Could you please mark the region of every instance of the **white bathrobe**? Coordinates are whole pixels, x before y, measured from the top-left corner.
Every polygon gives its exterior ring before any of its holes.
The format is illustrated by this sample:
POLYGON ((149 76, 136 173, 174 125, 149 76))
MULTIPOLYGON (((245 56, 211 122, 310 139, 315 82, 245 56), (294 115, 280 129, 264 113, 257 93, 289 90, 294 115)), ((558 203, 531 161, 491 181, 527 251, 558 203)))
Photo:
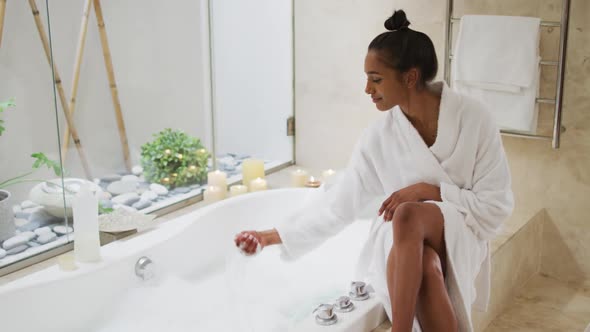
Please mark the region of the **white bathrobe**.
MULTIPOLYGON (((429 148, 398 106, 387 112, 364 132, 355 149, 348 166, 338 181, 313 202, 314 208, 303 210, 276 228, 283 242, 283 251, 287 258, 294 259, 308 252, 352 222, 366 205, 377 200, 381 202, 392 193, 419 182, 424 182, 440 186, 442 202, 431 202, 439 207, 444 218, 444 227, 447 255, 447 288, 458 318, 461 331, 472 331, 471 306, 486 310, 489 293, 490 264, 489 242, 498 232, 501 225, 510 214, 513 208, 510 174, 499 132, 491 116, 479 102, 452 91, 442 83, 436 83, 442 90, 437 137, 434 144, 429 148)), ((374 219, 369 238, 360 257, 357 278, 363 278, 372 284, 390 319, 396 319, 392 315, 386 280, 386 263, 393 241, 392 226, 380 217, 374 219)))

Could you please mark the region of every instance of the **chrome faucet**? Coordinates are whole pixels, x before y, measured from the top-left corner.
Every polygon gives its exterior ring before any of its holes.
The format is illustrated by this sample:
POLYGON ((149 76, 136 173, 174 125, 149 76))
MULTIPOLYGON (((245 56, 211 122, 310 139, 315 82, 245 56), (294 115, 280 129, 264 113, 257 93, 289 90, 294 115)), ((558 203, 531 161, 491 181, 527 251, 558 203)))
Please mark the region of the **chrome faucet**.
POLYGON ((328 326, 326 325, 331 325, 337 323, 337 316, 334 312, 334 305, 330 304, 321 304, 311 313, 315 314, 315 319, 318 324, 328 326))
POLYGON ((135 267, 135 274, 144 281, 153 278, 155 274, 154 265, 153 261, 150 258, 143 256, 136 262, 135 267))

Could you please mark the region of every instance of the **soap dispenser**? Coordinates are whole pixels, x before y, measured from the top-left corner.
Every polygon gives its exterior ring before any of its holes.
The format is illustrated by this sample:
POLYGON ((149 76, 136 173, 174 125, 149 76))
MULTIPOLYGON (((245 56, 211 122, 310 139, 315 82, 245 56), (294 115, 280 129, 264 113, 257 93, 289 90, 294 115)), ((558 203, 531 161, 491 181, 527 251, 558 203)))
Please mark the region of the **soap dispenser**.
POLYGON ((95 262, 100 260, 100 246, 98 224, 98 200, 94 193, 90 190, 90 184, 84 184, 80 189, 73 201, 74 237, 74 250, 76 261, 83 262, 95 262))

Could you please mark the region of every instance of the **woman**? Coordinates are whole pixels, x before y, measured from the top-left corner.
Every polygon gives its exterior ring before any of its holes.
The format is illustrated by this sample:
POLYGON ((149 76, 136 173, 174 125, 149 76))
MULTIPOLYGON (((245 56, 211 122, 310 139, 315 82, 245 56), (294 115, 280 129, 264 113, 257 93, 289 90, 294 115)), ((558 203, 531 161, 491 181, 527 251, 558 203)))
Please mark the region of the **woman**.
POLYGON ((323 208, 312 213, 302 212, 274 229, 260 232, 246 231, 236 235, 235 243, 249 255, 269 245, 281 244, 286 255, 297 257, 315 248, 328 237, 337 233, 354 220, 356 214, 374 197, 386 197, 377 213, 381 217, 373 222, 370 237, 363 251, 360 270, 373 285, 392 323, 392 331, 411 331, 417 320, 424 331, 472 331, 471 308, 476 300, 485 307, 489 290, 489 242, 513 209, 513 198, 510 186, 510 175, 499 133, 490 115, 480 103, 452 91, 443 83, 431 83, 437 72, 437 59, 432 41, 425 34, 410 29, 405 13, 399 10, 384 23, 389 31, 379 35, 370 43, 365 61, 365 71, 368 78, 365 91, 384 115, 366 130, 355 149, 347 169, 339 181, 326 191, 322 202, 323 208))

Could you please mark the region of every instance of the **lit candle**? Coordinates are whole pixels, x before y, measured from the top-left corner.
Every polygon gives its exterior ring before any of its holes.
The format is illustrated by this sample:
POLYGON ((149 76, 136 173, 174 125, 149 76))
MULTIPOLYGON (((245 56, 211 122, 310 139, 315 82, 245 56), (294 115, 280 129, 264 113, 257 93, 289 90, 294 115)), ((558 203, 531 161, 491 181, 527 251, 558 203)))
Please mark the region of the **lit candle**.
POLYGON ((222 200, 225 198, 226 194, 225 190, 222 188, 218 186, 208 186, 206 190, 205 190, 203 194, 204 196, 204 201, 208 203, 211 203, 222 200))
POLYGON ((305 170, 299 169, 297 169, 291 173, 291 181, 292 187, 304 187, 306 183, 308 178, 308 174, 305 170))
POLYGON ((256 179, 251 181, 250 184, 249 188, 251 192, 266 190, 267 188, 267 181, 261 178, 256 178, 256 179))
POLYGON ((264 179, 265 175, 264 170, 264 163, 262 160, 252 159, 247 159, 243 161, 242 168, 242 178, 243 184, 248 186, 254 179, 259 178, 264 179))
POLYGON ((313 177, 312 175, 306 183, 305 186, 307 187, 314 188, 318 188, 321 184, 321 182, 313 177))
POLYGON ((335 174, 335 171, 331 169, 326 170, 322 171, 322 180, 324 183, 328 183, 330 178, 335 174))
POLYGON ((234 185, 230 187, 230 197, 238 196, 239 195, 246 194, 248 191, 248 187, 243 185, 234 185))
POLYGON ((226 173, 219 170, 215 170, 217 171, 209 172, 208 175, 208 185, 211 186, 220 186, 218 187, 225 189, 223 190, 227 190, 227 175, 226 173))

